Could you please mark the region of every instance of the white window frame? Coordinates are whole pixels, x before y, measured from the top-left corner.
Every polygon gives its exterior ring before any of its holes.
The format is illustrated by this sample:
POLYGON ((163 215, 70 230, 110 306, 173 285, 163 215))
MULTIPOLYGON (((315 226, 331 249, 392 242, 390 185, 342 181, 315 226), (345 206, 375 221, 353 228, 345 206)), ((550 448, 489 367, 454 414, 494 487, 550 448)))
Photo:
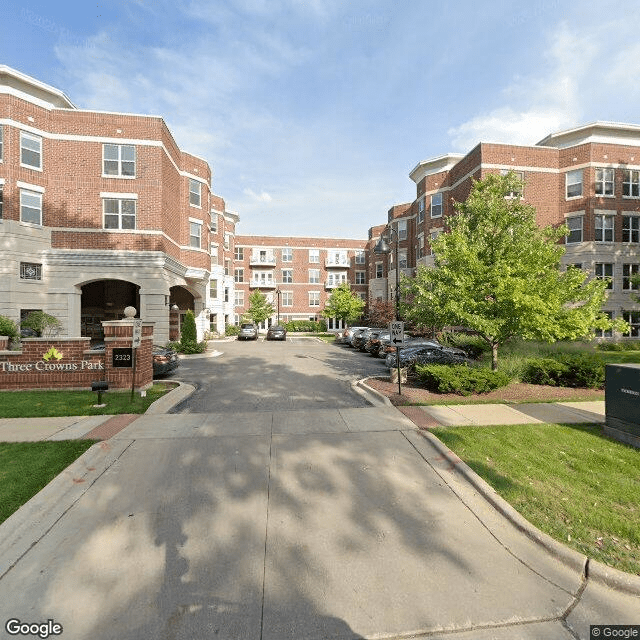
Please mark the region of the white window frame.
POLYGON ((282 248, 281 256, 282 262, 293 262, 293 249, 289 247, 285 247, 287 248, 282 248))
POLYGON ((398 255, 398 268, 403 269, 407 269, 408 267, 408 253, 405 249, 405 251, 400 251, 398 255))
POLYGON ((283 269, 281 270, 282 276, 282 283, 286 283, 289 284, 293 283, 293 269, 283 269))
POLYGON ((594 238, 596 242, 609 243, 615 241, 615 215, 609 214, 596 214, 594 224, 594 238))
POLYGON ((366 271, 355 271, 355 284, 358 285, 365 285, 366 283, 366 271))
POLYGON ((131 145, 103 143, 102 166, 102 175, 106 178, 114 178, 135 179, 137 166, 137 155, 135 145, 131 145), (117 158, 106 158, 106 153, 107 147, 109 147, 117 149, 117 158), (124 149, 133 149, 133 160, 123 159, 123 153, 124 149), (116 164, 116 171, 111 173, 107 171, 107 162, 116 164), (124 168, 128 164, 133 164, 133 173, 125 173, 124 168))
POLYGON ((375 275, 376 279, 383 278, 384 276, 384 272, 383 263, 381 262, 376 262, 375 265, 375 275))
POLYGON ((583 242, 584 232, 584 214, 574 216, 568 216, 565 220, 566 225, 569 229, 569 234, 565 238, 565 244, 578 244, 583 242), (571 234, 578 231, 580 232, 580 240, 570 240, 571 234), (580 220, 580 225, 578 230, 578 227, 572 228, 570 221, 574 220, 580 220))
POLYGON ((320 305, 320 292, 318 291, 310 291, 308 292, 309 300, 309 307, 319 307, 320 305))
POLYGON ((293 307, 293 291, 281 291, 281 303, 282 307, 293 307))
POLYGON ((623 319, 629 324, 630 329, 629 333, 622 334, 626 337, 640 337, 640 311, 634 310, 622 310, 623 319))
POLYGON ((318 264, 320 263, 320 250, 318 249, 309 249, 309 263, 318 264))
POLYGON ((601 263, 597 262, 595 265, 595 278, 607 281, 607 290, 612 291, 614 290, 614 263, 601 263), (606 273, 610 271, 610 274, 606 273))
POLYGON ((20 222, 24 224, 42 227, 43 225, 43 193, 40 191, 31 190, 26 188, 20 188, 20 222), (33 210, 38 212, 38 218, 37 222, 24 219, 23 212, 26 209, 33 210), (27 198, 32 198, 37 201, 37 206, 34 206, 34 202, 28 204, 23 200, 27 198))
POLYGON ((312 284, 319 284, 320 282, 320 269, 309 269, 308 272, 308 282, 312 284))
POLYGON ((640 170, 635 170, 625 169, 623 172, 623 198, 640 198, 640 170), (625 193, 626 190, 629 193, 625 193))
POLYGON ((235 290, 234 293, 234 306, 237 307, 244 307, 245 302, 244 301, 244 294, 245 294, 244 290, 235 290))
POLYGON ((201 190, 203 185, 197 180, 189 177, 189 204, 194 207, 201 208, 202 196, 201 190), (193 189, 197 185, 197 191, 193 189))
POLYGON ((217 245, 212 244, 210 248, 211 264, 214 265, 218 266, 219 265, 218 250, 218 245, 216 244, 217 245))
POLYGON ((356 250, 355 255, 355 264, 366 264, 366 255, 364 250, 356 250))
POLYGON ((407 236, 407 220, 398 220, 397 223, 396 230, 398 234, 398 240, 406 240, 407 236))
POLYGON ((583 197, 584 191, 584 173, 583 169, 578 169, 574 170, 568 171, 565 174, 565 196, 566 200, 574 199, 583 197), (576 192, 570 195, 570 189, 576 192), (579 193, 577 193, 577 185, 579 185, 579 193), (577 178, 579 175, 579 181, 577 178))
POLYGON ((430 218, 438 218, 442 217, 443 213, 443 201, 442 192, 438 192, 431 195, 430 204, 430 218))
POLYGON ((210 279, 209 291, 209 295, 210 299, 217 300, 219 297, 219 283, 218 279, 212 279, 211 281, 210 279))
POLYGON ((189 218, 189 244, 190 248, 200 249, 202 245, 202 230, 203 222, 200 220, 196 220, 189 218))
POLYGON ((640 242, 640 216, 632 215, 624 215, 622 225, 622 241, 628 243, 636 243, 640 242), (625 235, 629 238, 625 240, 625 235))
POLYGON ((633 276, 640 275, 640 264, 636 263, 623 263, 623 267, 622 288, 625 291, 638 291, 639 287, 634 287, 629 279, 633 276))
POLYGON ((119 230, 130 231, 137 229, 137 195, 133 194, 119 196, 116 194, 101 194, 103 214, 103 229, 111 231, 115 231, 119 230), (129 202, 133 203, 134 211, 133 215, 134 221, 134 227, 122 227, 122 216, 131 216, 132 214, 122 212, 122 207, 124 202, 129 202), (118 227, 107 227, 106 222, 107 216, 118 216, 118 227), (107 201, 113 201, 118 203, 118 212, 106 212, 106 205, 107 201))
POLYGON ((418 207, 417 222, 421 224, 424 220, 425 210, 425 202, 426 198, 425 196, 421 196, 418 201, 418 207))
POLYGON ((43 140, 41 136, 34 135, 24 131, 20 131, 20 166, 34 170, 41 171, 43 170, 43 140), (37 153, 38 157, 38 164, 31 164, 24 162, 23 155, 24 151, 31 153, 37 153), (38 147, 37 151, 26 147, 24 142, 28 140, 37 143, 38 147))
POLYGON ((595 169, 595 195, 602 197, 615 197, 615 171, 613 168, 599 167, 595 169))
POLYGON ((238 267, 234 269, 234 282, 237 283, 244 283, 244 268, 242 267, 238 267))

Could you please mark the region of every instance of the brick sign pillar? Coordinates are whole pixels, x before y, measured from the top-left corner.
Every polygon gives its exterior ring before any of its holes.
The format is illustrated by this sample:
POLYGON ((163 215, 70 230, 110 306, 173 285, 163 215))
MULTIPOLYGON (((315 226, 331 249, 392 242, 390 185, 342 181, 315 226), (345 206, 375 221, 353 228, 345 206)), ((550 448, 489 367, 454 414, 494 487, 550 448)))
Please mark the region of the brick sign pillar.
POLYGON ((136 350, 136 374, 135 381, 132 380, 133 374, 131 355, 134 319, 125 319, 118 321, 108 321, 102 322, 105 338, 105 358, 106 378, 109 383, 110 388, 131 388, 133 383, 134 388, 139 391, 149 388, 152 384, 153 378, 152 356, 153 340, 153 322, 142 322, 142 338, 140 346, 136 350))

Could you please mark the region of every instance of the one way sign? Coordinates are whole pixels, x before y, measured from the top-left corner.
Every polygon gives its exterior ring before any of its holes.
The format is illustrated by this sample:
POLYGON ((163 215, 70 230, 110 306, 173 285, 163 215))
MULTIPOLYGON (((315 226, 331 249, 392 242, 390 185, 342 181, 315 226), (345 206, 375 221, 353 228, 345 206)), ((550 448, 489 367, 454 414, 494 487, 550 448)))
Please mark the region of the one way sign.
POLYGON ((404 343, 404 323, 401 321, 394 321, 389 323, 390 338, 390 342, 396 346, 402 346, 404 343))

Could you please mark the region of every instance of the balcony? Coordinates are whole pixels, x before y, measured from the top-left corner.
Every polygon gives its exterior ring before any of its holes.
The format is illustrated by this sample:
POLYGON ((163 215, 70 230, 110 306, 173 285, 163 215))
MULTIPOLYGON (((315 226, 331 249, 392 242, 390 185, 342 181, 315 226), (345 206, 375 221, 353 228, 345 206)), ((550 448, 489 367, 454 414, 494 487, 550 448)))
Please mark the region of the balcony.
POLYGON ((329 290, 332 289, 339 287, 339 286, 348 282, 346 279, 330 279, 325 282, 325 289, 329 290))
POLYGON ((250 259, 250 266, 276 266, 276 256, 274 252, 268 251, 260 251, 258 252, 252 252, 250 259))
POLYGON ((249 286, 252 288, 271 289, 275 289, 277 285, 275 280, 272 278, 252 278, 249 282, 249 286))
POLYGON ((350 260, 346 256, 334 257, 330 257, 326 259, 325 264, 325 268, 342 268, 342 269, 350 267, 350 260))

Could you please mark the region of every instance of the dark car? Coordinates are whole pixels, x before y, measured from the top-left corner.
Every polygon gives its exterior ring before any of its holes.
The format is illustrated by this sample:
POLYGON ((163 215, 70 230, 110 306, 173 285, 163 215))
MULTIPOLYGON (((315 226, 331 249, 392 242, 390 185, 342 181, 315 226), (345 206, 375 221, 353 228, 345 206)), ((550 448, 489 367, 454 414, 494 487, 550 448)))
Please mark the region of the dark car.
POLYGON ((377 335, 372 334, 372 336, 366 344, 365 349, 367 352, 374 356, 378 356, 380 351, 391 338, 390 331, 383 330, 379 332, 378 331, 377 335))
MULTIPOLYGON (((463 364, 468 363, 468 358, 463 350, 434 344, 414 347, 401 347, 400 354, 400 366, 405 367, 415 363, 424 364, 463 364)), ((397 352, 392 352, 387 355, 385 362, 387 368, 393 368, 397 366, 397 352)))
POLYGON ((279 325, 269 327, 266 338, 268 340, 286 340, 287 332, 285 328, 279 325))
POLYGON ((157 345, 153 345, 152 355, 153 375, 154 377, 167 374, 179 367, 180 362, 177 354, 173 349, 157 345))
POLYGON ((239 333, 237 339, 240 340, 257 340, 258 336, 258 330, 256 325, 251 323, 244 323, 241 324, 239 333))

